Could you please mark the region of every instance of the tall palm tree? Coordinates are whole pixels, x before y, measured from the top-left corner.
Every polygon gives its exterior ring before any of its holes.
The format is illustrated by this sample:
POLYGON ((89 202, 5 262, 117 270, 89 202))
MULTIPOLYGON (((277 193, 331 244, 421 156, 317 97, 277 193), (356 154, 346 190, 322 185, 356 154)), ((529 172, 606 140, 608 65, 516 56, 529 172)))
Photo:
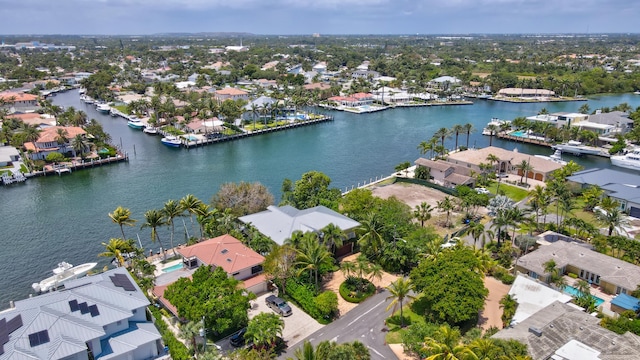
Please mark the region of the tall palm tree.
POLYGON ((457 124, 452 127, 451 132, 455 134, 455 148, 457 151, 458 147, 458 138, 459 134, 465 131, 465 129, 463 125, 457 124))
POLYGON ((198 222, 200 230, 200 239, 204 238, 204 233, 205 223, 209 222, 217 212, 217 209, 211 209, 211 207, 203 202, 202 201, 196 210, 196 221, 198 222))
POLYGON ((56 129, 56 139, 55 137, 56 142, 60 145, 63 145, 67 143, 68 141, 68 133, 66 129, 64 128, 60 128, 56 129))
POLYGON ((329 265, 333 262, 333 258, 327 248, 319 243, 316 235, 312 231, 305 234, 313 234, 304 237, 300 247, 297 251, 298 253, 296 265, 300 267, 298 272, 298 276, 305 271, 309 270, 314 277, 314 283, 317 289, 318 286, 319 270, 323 265, 329 265))
POLYGON ((419 221, 420 221, 422 227, 424 227, 424 223, 430 219, 431 219, 431 212, 433 211, 433 207, 425 202, 422 202, 420 205, 416 205, 413 214, 414 218, 415 218, 419 221))
POLYGON ((84 137, 80 134, 78 134, 72 139, 71 143, 72 149, 74 153, 74 156, 77 156, 77 154, 80 154, 81 158, 85 152, 87 148, 87 144, 85 141, 84 137))
POLYGON ((332 223, 330 223, 321 230, 322 235, 321 239, 323 243, 327 248, 331 250, 335 248, 339 248, 343 246, 343 243, 346 238, 346 234, 339 227, 332 223))
POLYGON ((316 352, 314 347, 309 341, 305 340, 302 347, 297 348, 294 353, 296 360, 320 360, 317 356, 316 352))
POLYGON ((180 326, 180 337, 189 343, 189 347, 192 353, 196 353, 197 349, 197 344, 196 340, 200 333, 200 329, 202 328, 202 323, 199 321, 189 321, 189 322, 180 326))
POLYGON ((493 124, 489 124, 486 128, 490 133, 490 141, 489 146, 492 146, 492 140, 494 135, 496 135, 499 129, 499 128, 497 125, 493 124))
POLYGON ((533 168, 530 164, 530 161, 526 160, 522 160, 520 163, 515 166, 515 168, 521 171, 521 179, 520 183, 523 183, 523 180, 526 176, 528 180, 528 176, 529 172, 533 170, 533 168))
POLYGON ((628 224, 628 220, 625 214, 618 208, 614 208, 612 209, 600 211, 596 213, 597 219, 608 228, 608 236, 612 236, 613 232, 618 229, 628 224))
POLYGON ((491 153, 487 155, 486 160, 490 163, 494 170, 494 171, 498 172, 498 168, 493 164, 497 164, 500 162, 500 158, 494 154, 491 153))
POLYGON ((188 194, 179 201, 179 205, 182 211, 186 211, 189 215, 192 229, 192 234, 195 234, 193 216, 198 214, 199 208, 202 201, 197 198, 192 194, 188 194))
POLYGON ((442 200, 437 202, 437 208, 446 213, 446 216, 445 227, 449 227, 449 221, 451 212, 454 208, 454 203, 451 197, 449 196, 445 196, 442 200))
POLYGON ((471 222, 468 227, 464 230, 464 234, 470 234, 471 236, 474 240, 474 248, 476 245, 477 241, 482 235, 485 231, 485 226, 483 223, 479 222, 471 222))
POLYGON ((399 304, 400 309, 401 328, 404 328, 403 305, 405 298, 412 300, 415 298, 410 294, 414 290, 414 286, 411 279, 398 278, 395 282, 391 283, 387 288, 391 295, 386 298, 386 300, 392 299, 393 300, 386 309, 386 312, 393 308, 394 313, 399 304))
POLYGON ((439 328, 435 333, 433 338, 429 337, 426 337, 423 349, 428 355, 425 360, 476 360, 477 356, 472 352, 470 348, 462 344, 459 344, 460 335, 459 331, 455 329, 451 329, 447 324, 439 328))
POLYGON ((123 255, 124 254, 131 252, 132 248, 128 242, 122 239, 116 238, 111 238, 108 243, 101 243, 105 247, 105 251, 97 255, 100 257, 112 257, 116 259, 118 263, 118 266, 125 266, 125 261, 123 255))
POLYGON ((443 127, 434 133, 434 137, 439 138, 440 138, 441 143, 441 147, 442 145, 444 148, 444 144, 445 138, 449 138, 451 135, 451 133, 448 128, 443 127))
POLYGON ((163 213, 161 210, 151 209, 144 213, 145 222, 141 225, 141 229, 144 228, 151 228, 151 240, 153 244, 157 240, 162 248, 165 249, 161 242, 157 231, 158 227, 162 226, 166 224, 165 218, 163 213))
POLYGON ((174 219, 183 215, 183 210, 178 203, 173 200, 170 200, 165 203, 163 208, 161 210, 164 216, 166 223, 171 226, 171 230, 170 245, 173 250, 175 256, 175 250, 173 241, 174 239, 174 229, 175 231, 174 223, 174 219))
POLYGON ((463 125, 464 131, 466 134, 466 146, 468 149, 469 145, 469 141, 470 133, 475 132, 474 126, 470 123, 467 123, 463 125))
POLYGON ((108 214, 112 221, 114 223, 118 224, 121 230, 122 234, 122 239, 126 241, 126 237, 124 233, 123 226, 134 226, 136 220, 131 218, 131 213, 130 209, 121 207, 123 206, 118 206, 113 212, 108 214))

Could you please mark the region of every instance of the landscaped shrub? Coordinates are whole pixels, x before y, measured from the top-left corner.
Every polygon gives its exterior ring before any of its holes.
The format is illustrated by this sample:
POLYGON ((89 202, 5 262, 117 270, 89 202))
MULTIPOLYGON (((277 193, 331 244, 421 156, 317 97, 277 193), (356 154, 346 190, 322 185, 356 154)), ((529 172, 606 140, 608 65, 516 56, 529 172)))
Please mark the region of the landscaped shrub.
POLYGON ((337 314, 337 296, 329 291, 323 292, 316 297, 311 285, 302 285, 292 279, 286 282, 286 295, 309 315, 321 323, 326 324, 337 314))
POLYGON ((507 285, 510 285, 515 281, 515 277, 502 267, 498 266, 494 266, 491 270, 490 272, 493 277, 499 280, 503 283, 507 285))
POLYGON ((169 330, 167 325, 163 319, 161 311, 156 308, 152 306, 149 309, 153 315, 155 319, 154 323, 161 335, 164 343, 169 349, 170 354, 172 359, 179 360, 187 360, 192 358, 190 353, 187 347, 181 342, 176 338, 172 331, 169 330))
POLYGON ((567 275, 571 278, 576 279, 578 278, 578 275, 574 273, 569 272, 567 275))
POLYGON ((315 303, 319 313, 322 317, 329 320, 337 315, 338 307, 338 301, 337 296, 334 292, 330 291, 325 291, 318 295, 315 299, 315 303))
POLYGON ((344 300, 353 303, 359 303, 363 301, 374 293, 376 288, 370 281, 356 277, 350 276, 340 285, 339 290, 340 294, 344 300))

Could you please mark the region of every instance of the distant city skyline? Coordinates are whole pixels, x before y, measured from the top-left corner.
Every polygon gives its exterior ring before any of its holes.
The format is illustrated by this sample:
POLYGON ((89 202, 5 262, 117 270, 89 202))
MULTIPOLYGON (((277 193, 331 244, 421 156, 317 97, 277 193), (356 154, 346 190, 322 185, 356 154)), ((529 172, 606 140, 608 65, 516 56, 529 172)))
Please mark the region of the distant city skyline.
POLYGON ((0 0, 0 34, 68 34, 141 35, 161 33, 234 32, 245 32, 265 35, 326 34, 463 34, 494 33, 498 34, 545 33, 636 33, 640 31, 636 24, 640 14, 640 2, 632 0, 376 0, 121 0, 26 0, 18 1, 0 0))

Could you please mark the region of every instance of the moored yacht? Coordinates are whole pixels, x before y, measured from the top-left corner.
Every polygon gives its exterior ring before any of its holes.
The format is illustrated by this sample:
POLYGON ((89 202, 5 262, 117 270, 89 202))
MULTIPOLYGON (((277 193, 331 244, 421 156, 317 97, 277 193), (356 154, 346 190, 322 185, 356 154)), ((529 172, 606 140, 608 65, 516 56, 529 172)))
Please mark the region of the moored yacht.
POLYGON ((151 135, 156 135, 158 132, 157 128, 154 127, 147 124, 143 130, 144 133, 151 135))
POLYGON ((57 289, 69 280, 75 279, 82 276, 95 267, 98 263, 87 263, 76 266, 74 266, 66 262, 61 262, 53 271, 54 275, 43 280, 38 283, 33 283, 32 288, 37 292, 44 292, 57 289))
POLYGON ((510 121, 506 120, 501 120, 497 118, 492 118, 491 120, 482 131, 482 135, 486 135, 489 136, 491 135, 491 131, 488 127, 491 125, 495 125, 498 129, 498 131, 495 131, 493 135, 494 135, 498 132, 500 127, 506 124, 510 124, 510 121))
POLYGON ((99 112, 106 114, 110 112, 111 108, 107 103, 99 103, 98 105, 97 103, 96 110, 99 112))
POLYGON ((137 117, 131 116, 133 117, 130 117, 127 123, 127 124, 130 128, 138 130, 143 130, 141 129, 145 128, 145 124, 139 119, 137 117))
POLYGON ((629 169, 640 170, 640 147, 633 150, 622 155, 616 155, 610 157, 612 165, 629 169))
POLYGON ((562 159, 560 150, 556 150, 553 154, 548 156, 544 155, 535 155, 535 157, 536 157, 548 160, 562 165, 566 165, 568 163, 562 159))
POLYGON ((584 154, 589 155, 601 155, 603 151, 599 148, 584 145, 578 141, 571 140, 563 144, 559 144, 552 146, 553 149, 579 156, 584 154))
POLYGON ((161 143, 167 146, 172 147, 180 147, 181 145, 182 144, 180 139, 176 137, 171 135, 167 135, 167 136, 162 138, 161 141, 161 143))

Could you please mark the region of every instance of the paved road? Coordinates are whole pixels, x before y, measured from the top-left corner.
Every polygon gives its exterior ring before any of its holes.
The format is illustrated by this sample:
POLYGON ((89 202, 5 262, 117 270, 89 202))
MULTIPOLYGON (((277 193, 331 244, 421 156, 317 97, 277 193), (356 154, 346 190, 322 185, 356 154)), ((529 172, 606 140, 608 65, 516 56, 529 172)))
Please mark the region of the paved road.
MULTIPOLYGON (((362 303, 337 320, 312 334, 305 339, 315 345, 324 340, 333 341, 340 343, 349 342, 356 340, 360 341, 369 348, 372 360, 390 359, 394 360, 398 358, 395 355, 385 343, 385 337, 387 330, 384 321, 392 313, 385 311, 391 300, 385 302, 386 297, 389 296, 389 292, 386 290, 373 296, 362 303)), ((278 358, 281 359, 293 358, 295 350, 303 345, 304 341, 300 341, 299 343, 290 348, 278 358)))

